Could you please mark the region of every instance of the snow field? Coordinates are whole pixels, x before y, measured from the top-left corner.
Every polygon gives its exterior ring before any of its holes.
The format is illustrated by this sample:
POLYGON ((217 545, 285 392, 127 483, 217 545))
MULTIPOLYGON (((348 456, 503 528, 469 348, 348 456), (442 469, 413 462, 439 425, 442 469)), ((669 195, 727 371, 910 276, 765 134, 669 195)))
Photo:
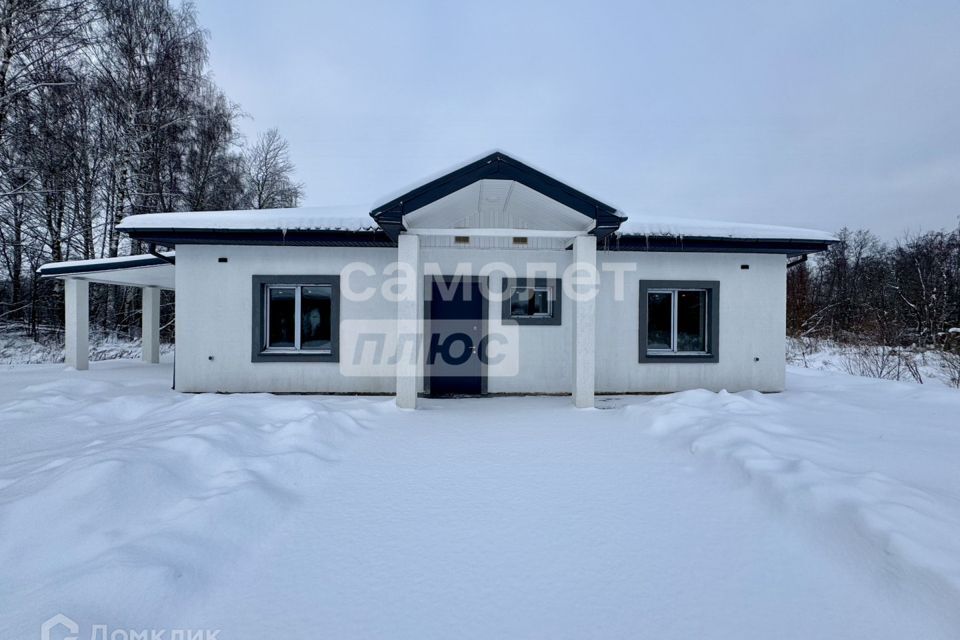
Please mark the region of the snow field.
POLYGON ((400 411, 389 397, 180 394, 169 390, 171 367, 117 361, 94 363, 88 372, 65 371, 55 364, 0 368, 0 637, 35 637, 41 622, 60 611, 83 625, 108 624, 111 629, 222 629, 221 638, 304 637, 477 638, 698 637, 721 638, 954 638, 960 631, 958 572, 960 515, 960 394, 952 390, 791 368, 786 394, 688 392, 663 396, 601 397, 595 410, 575 410, 564 397, 426 401, 421 412, 400 411))

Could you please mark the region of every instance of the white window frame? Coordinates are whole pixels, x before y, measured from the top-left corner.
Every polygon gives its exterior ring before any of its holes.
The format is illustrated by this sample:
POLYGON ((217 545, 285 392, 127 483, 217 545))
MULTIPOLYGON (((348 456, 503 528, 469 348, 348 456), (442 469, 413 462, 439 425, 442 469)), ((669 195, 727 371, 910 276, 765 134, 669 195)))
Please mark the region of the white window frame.
MULTIPOLYGON (((301 349, 301 311, 302 289, 312 287, 324 287, 330 290, 332 299, 336 289, 328 283, 302 284, 286 284, 276 283, 274 284, 267 284, 263 287, 264 297, 263 303, 264 307, 263 319, 264 343, 263 353, 272 354, 295 353, 329 355, 333 353, 333 337, 331 334, 331 347, 323 349, 301 349), (270 345, 270 293, 272 289, 295 289, 294 328, 294 347, 275 347, 270 345)), ((335 327, 330 327, 332 332, 335 327)))
POLYGON ((509 319, 532 319, 553 318, 554 299, 555 297, 554 287, 550 285, 519 285, 511 287, 509 291, 508 300, 511 304, 510 309, 509 319), (514 315, 512 311, 512 299, 515 292, 519 290, 525 290, 528 289, 534 292, 543 291, 547 293, 548 308, 546 313, 537 313, 530 315, 514 315))
MULTIPOLYGON (((698 288, 678 287, 680 288, 651 288, 646 290, 647 299, 643 302, 647 305, 649 319, 649 295, 654 294, 661 294, 668 293, 671 297, 671 312, 670 349, 647 349, 648 355, 661 356, 669 356, 674 355, 683 356, 692 355, 701 356, 710 355, 710 289, 698 288), (696 292, 704 294, 703 320, 704 343, 705 349, 696 351, 677 351, 678 296, 680 292, 696 292)), ((645 330, 649 333, 649 326, 645 330)))

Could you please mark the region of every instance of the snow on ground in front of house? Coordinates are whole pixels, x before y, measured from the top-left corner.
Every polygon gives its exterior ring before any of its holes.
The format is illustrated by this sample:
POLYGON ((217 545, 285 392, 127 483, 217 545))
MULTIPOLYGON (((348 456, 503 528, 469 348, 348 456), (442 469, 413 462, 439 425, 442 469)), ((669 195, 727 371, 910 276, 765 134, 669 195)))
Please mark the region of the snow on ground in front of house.
POLYGON ((89 372, 65 371, 55 364, 0 368, 0 637, 36 637, 41 622, 60 612, 80 622, 82 638, 98 623, 116 629, 221 629, 221 639, 293 637, 486 638, 494 637, 809 638, 956 638, 960 628, 960 392, 792 368, 786 394, 683 392, 662 397, 600 397, 597 410, 575 410, 564 397, 426 401, 422 412, 401 411, 386 397, 179 394, 169 390, 171 367, 118 361, 93 363, 89 372))

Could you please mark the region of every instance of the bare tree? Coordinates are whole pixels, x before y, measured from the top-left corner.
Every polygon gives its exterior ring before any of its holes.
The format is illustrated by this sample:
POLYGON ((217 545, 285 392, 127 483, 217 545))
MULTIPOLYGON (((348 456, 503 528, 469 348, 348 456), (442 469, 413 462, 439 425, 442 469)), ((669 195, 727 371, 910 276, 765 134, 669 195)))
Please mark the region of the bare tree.
POLYGON ((37 71, 44 67, 52 68, 52 64, 66 59, 85 45, 84 30, 92 18, 92 14, 89 3, 79 0, 0 0, 0 145, 3 141, 10 108, 14 101, 28 96, 39 88, 58 85, 63 82, 62 78, 46 77, 37 71))
POLYGON ((240 112, 238 106, 230 103, 216 87, 211 85, 204 88, 198 99, 198 117, 192 130, 185 161, 185 184, 184 203, 187 209, 194 211, 238 209, 244 207, 243 172, 243 162, 239 147, 239 137, 235 130, 235 121, 240 112))
POLYGON ((251 206, 257 209, 295 207, 303 195, 303 186, 293 181, 294 164, 289 157, 289 145, 276 129, 270 129, 259 136, 256 142, 247 152, 245 156, 249 198, 251 206))
MULTIPOLYGON (((257 155, 244 150, 235 125, 241 112, 214 83, 207 67, 207 36, 198 24, 193 5, 165 0, 0 0, 0 323, 27 322, 35 336, 39 326, 60 327, 63 302, 55 281, 37 279, 35 269, 46 261, 113 256, 143 250, 134 243, 125 246, 115 227, 124 216, 151 211, 230 209, 250 207, 252 193, 248 159, 257 155)), ((302 188, 294 182, 284 140, 274 131, 266 142, 257 168, 259 201, 265 206, 295 205, 302 188)), ((125 326, 135 321, 135 295, 110 287, 91 291, 91 318, 94 323, 125 326)))
MULTIPOLYGON (((189 3, 174 10, 166 0, 98 0, 99 30, 98 45, 91 58, 94 63, 116 149, 113 184, 116 189, 113 217, 109 222, 112 229, 127 214, 176 210, 181 203, 183 157, 190 131, 200 115, 195 100, 205 84, 204 70, 207 59, 206 38, 196 22, 195 10, 189 3)), ((120 237, 111 229, 109 256, 118 255, 120 237)))

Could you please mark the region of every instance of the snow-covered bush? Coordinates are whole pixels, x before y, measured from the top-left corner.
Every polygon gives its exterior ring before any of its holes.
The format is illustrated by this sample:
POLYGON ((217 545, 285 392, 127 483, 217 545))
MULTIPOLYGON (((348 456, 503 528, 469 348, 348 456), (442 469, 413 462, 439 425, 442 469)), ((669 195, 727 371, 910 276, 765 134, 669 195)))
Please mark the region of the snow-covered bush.
POLYGON ((845 371, 854 375, 881 379, 894 380, 912 379, 919 383, 923 382, 917 361, 917 355, 906 349, 872 344, 856 344, 845 348, 845 357, 843 365, 845 371))

